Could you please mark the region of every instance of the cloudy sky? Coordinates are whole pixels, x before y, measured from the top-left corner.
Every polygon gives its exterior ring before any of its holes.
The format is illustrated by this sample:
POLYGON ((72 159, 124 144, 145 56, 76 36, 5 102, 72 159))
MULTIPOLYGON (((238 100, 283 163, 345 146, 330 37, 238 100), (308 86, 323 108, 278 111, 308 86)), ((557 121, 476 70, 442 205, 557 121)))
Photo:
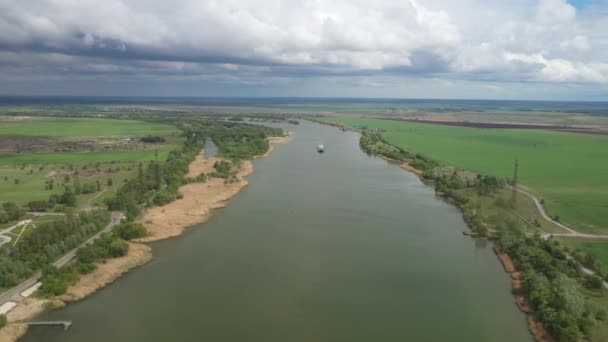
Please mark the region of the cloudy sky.
POLYGON ((251 0, 0 0, 0 94, 9 95, 273 96, 524 99, 608 100, 608 0, 251 0))

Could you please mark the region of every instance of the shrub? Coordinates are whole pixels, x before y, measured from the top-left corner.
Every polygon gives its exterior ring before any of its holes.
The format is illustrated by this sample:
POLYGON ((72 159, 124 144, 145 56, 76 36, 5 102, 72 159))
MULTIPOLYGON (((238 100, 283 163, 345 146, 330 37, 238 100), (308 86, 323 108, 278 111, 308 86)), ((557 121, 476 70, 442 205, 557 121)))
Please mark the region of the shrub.
POLYGON ((124 223, 117 225, 114 229, 115 233, 121 238, 125 240, 129 240, 142 237, 146 235, 147 231, 145 227, 141 224, 137 223, 124 223))

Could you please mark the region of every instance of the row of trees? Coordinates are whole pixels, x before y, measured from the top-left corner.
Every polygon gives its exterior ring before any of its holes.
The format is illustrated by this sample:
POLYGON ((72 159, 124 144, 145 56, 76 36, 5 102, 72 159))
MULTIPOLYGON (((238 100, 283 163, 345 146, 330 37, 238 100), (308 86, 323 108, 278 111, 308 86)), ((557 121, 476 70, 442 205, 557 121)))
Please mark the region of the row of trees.
POLYGON ((514 222, 505 222, 499 230, 498 239, 503 248, 513 259, 518 269, 522 273, 527 296, 536 313, 537 317, 543 322, 554 338, 560 341, 579 341, 585 336, 589 334, 592 327, 599 321, 606 319, 606 311, 598 305, 587 300, 580 290, 581 285, 591 290, 602 291, 604 287, 600 278, 582 273, 577 262, 567 257, 565 248, 556 241, 546 241, 537 236, 525 236, 523 227, 514 222))
POLYGON ((533 308, 538 319, 544 324, 555 339, 559 341, 579 341, 589 334, 591 329, 598 321, 605 320, 607 315, 604 308, 586 299, 580 288, 603 293, 603 283, 600 277, 583 273, 576 259, 588 267, 597 270, 605 271, 597 258, 579 251, 571 251, 557 242, 541 240, 539 236, 528 236, 521 220, 513 219, 511 214, 516 207, 516 202, 495 195, 508 184, 506 180, 498 177, 483 175, 470 177, 448 168, 442 167, 437 163, 422 156, 409 154, 402 150, 398 152, 382 147, 381 141, 376 134, 364 131, 360 141, 362 149, 369 153, 379 153, 388 157, 401 160, 409 159, 411 165, 424 171, 423 177, 433 181, 436 191, 444 193, 459 204, 470 227, 481 236, 486 236, 490 230, 497 232, 494 236, 507 254, 511 256, 523 276, 523 293, 528 299, 533 308), (492 217, 485 217, 481 208, 480 201, 490 201, 492 208, 492 217), (572 254, 575 260, 566 256, 572 254))

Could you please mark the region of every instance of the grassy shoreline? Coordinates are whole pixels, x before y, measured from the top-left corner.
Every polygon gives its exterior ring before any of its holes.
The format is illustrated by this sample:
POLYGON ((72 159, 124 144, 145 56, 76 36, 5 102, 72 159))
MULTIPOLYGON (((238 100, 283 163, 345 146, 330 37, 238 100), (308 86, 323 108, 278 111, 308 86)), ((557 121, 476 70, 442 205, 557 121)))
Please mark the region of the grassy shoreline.
MULTIPOLYGON (((465 220, 472 231, 472 236, 487 238, 495 242, 498 257, 513 280, 513 292, 518 307, 529 317, 529 330, 538 341, 577 341, 585 337, 595 341, 605 340, 608 325, 605 320, 607 307, 603 287, 595 288, 597 277, 582 274, 579 264, 565 256, 572 250, 557 241, 543 241, 535 232, 543 227, 531 202, 526 204, 523 196, 512 197, 512 192, 505 187, 506 181, 489 176, 477 175, 448 166, 388 143, 378 132, 361 129, 360 143, 362 150, 369 154, 378 155, 392 162, 399 162, 405 170, 415 173, 425 183, 434 185, 436 193, 461 209, 465 220), (519 213, 521 207, 527 210, 519 213), (511 265, 508 270, 506 263, 511 265)), ((344 127, 331 121, 331 126, 344 127)))
MULTIPOLYGON (((125 236, 135 232, 134 227, 138 225, 133 222, 143 208, 173 203, 184 196, 178 192, 184 187, 205 183, 208 177, 203 173, 192 179, 188 178, 190 164, 203 147, 207 137, 211 137, 220 148, 220 153, 235 163, 242 158, 250 159, 260 154, 266 154, 271 147, 265 137, 270 137, 281 130, 270 128, 192 120, 186 123, 178 123, 185 137, 182 148, 168 153, 166 162, 162 165, 151 164, 147 169, 140 168, 137 176, 124 182, 115 196, 105 203, 113 210, 120 210, 127 213, 126 229, 108 234, 91 245, 79 250, 76 262, 64 268, 53 270, 45 270, 40 293, 44 291, 46 298, 33 298, 25 301, 9 312, 9 325, 3 328, 0 336, 7 335, 14 341, 26 332, 26 327, 19 323, 25 319, 30 319, 48 310, 47 304, 59 299, 71 301, 81 299, 115 280, 123 273, 148 261, 151 257, 150 248, 146 245, 127 241, 141 236, 136 234, 131 237, 125 236), (12 312, 22 312, 18 320, 12 312)), ((226 179, 219 178, 217 183, 227 187, 233 185, 233 174, 226 174, 226 179)), ((223 173, 209 177, 224 177, 223 173)), ((247 172, 252 172, 250 167, 247 172)))
POLYGON ((484 174, 513 179, 515 159, 519 161, 518 183, 529 187, 533 193, 544 200, 545 209, 554 217, 580 231, 591 233, 608 232, 608 185, 604 180, 608 170, 608 161, 604 156, 605 147, 608 146, 608 136, 534 130, 492 129, 447 126, 389 120, 333 117, 320 120, 324 122, 351 127, 365 127, 379 131, 384 142, 400 149, 417 153, 457 168, 479 174, 484 174))

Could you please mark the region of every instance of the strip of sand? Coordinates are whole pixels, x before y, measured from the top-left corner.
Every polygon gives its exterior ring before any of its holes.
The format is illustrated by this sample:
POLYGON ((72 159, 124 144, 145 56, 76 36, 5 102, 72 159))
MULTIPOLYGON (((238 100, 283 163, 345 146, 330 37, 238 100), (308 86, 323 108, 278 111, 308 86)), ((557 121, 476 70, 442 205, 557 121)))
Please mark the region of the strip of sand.
POLYGON ((88 274, 81 276, 78 282, 74 285, 69 287, 65 294, 57 298, 65 302, 76 301, 84 298, 101 288, 112 282, 124 273, 131 269, 146 263, 152 258, 151 248, 147 245, 136 243, 129 243, 128 253, 124 257, 110 259, 103 263, 99 263, 94 271, 88 274))
POLYGON ((291 140, 292 136, 292 132, 287 132, 287 136, 275 137, 269 137, 266 139, 269 143, 269 148, 267 152, 261 155, 254 157, 256 158, 254 159, 267 157, 273 150, 273 145, 276 144, 281 143, 285 143, 291 140))
POLYGON ((22 323, 31 320, 45 311, 65 305, 62 301, 34 298, 28 298, 19 303, 19 304, 7 314, 8 325, 0 329, 0 341, 5 342, 12 342, 16 341, 24 335, 27 331, 29 325, 22 323))
POLYGON ((404 163, 400 165, 401 168, 407 171, 415 173, 415 174, 420 176, 421 175, 425 172, 412 166, 408 163, 404 163))
MULTIPOLYGON (((222 178, 209 178, 203 183, 191 183, 180 187, 179 192, 183 197, 161 207, 153 207, 146 210, 138 221, 146 227, 149 235, 135 241, 140 242, 150 242, 180 236, 187 227, 205 222, 213 209, 224 207, 227 201, 249 184, 245 178, 253 172, 253 164, 249 161, 243 161, 236 176, 238 181, 226 184, 222 178)), ((189 166, 188 177, 193 178, 203 173, 209 173, 214 171, 214 164, 224 159, 220 157, 205 159, 202 151, 189 166)), ((271 151, 273 144, 286 142, 291 139, 291 132, 285 137, 269 137, 270 148, 262 157, 267 156, 271 151)))
MULTIPOLYGON (((235 195, 248 184, 246 178, 253 170, 253 165, 249 160, 242 163, 235 182, 226 184, 223 178, 209 178, 205 183, 192 183, 180 187, 179 192, 183 197, 163 206, 150 208, 145 211, 138 221, 145 225, 149 235, 136 241, 141 242, 150 242, 169 238, 181 235, 186 228, 206 221, 211 210, 225 206, 226 201, 235 195)), ((193 162, 194 166, 205 173, 212 172, 214 163, 223 159, 214 157, 205 160, 193 162)))
MULTIPOLYGON (((0 329, 0 341, 15 342, 26 333, 28 326, 20 322, 30 320, 50 309, 63 306, 67 302, 83 299, 97 290, 109 284, 124 273, 133 268, 146 263, 152 258, 150 246, 136 242, 150 242, 180 235, 185 228, 205 221, 211 209, 225 206, 225 201, 237 194, 248 183, 245 177, 253 172, 253 164, 249 161, 245 161, 240 166, 236 182, 225 184, 224 179, 216 178, 210 178, 204 183, 193 183, 182 186, 179 191, 184 197, 164 206, 151 208, 145 211, 139 221, 144 223, 150 235, 135 242, 130 242, 127 255, 120 258, 110 259, 103 263, 99 263, 94 271, 89 274, 81 276, 76 284, 68 288, 67 292, 56 300, 33 298, 27 298, 8 313, 7 317, 10 324, 0 329)), ((205 159, 202 151, 189 166, 188 178, 194 178, 203 173, 214 172, 213 164, 224 159, 216 157, 205 159)), ((290 133, 288 136, 267 138, 271 144, 286 142, 292 137, 290 133)), ((264 156, 271 153, 270 149, 264 156)))

